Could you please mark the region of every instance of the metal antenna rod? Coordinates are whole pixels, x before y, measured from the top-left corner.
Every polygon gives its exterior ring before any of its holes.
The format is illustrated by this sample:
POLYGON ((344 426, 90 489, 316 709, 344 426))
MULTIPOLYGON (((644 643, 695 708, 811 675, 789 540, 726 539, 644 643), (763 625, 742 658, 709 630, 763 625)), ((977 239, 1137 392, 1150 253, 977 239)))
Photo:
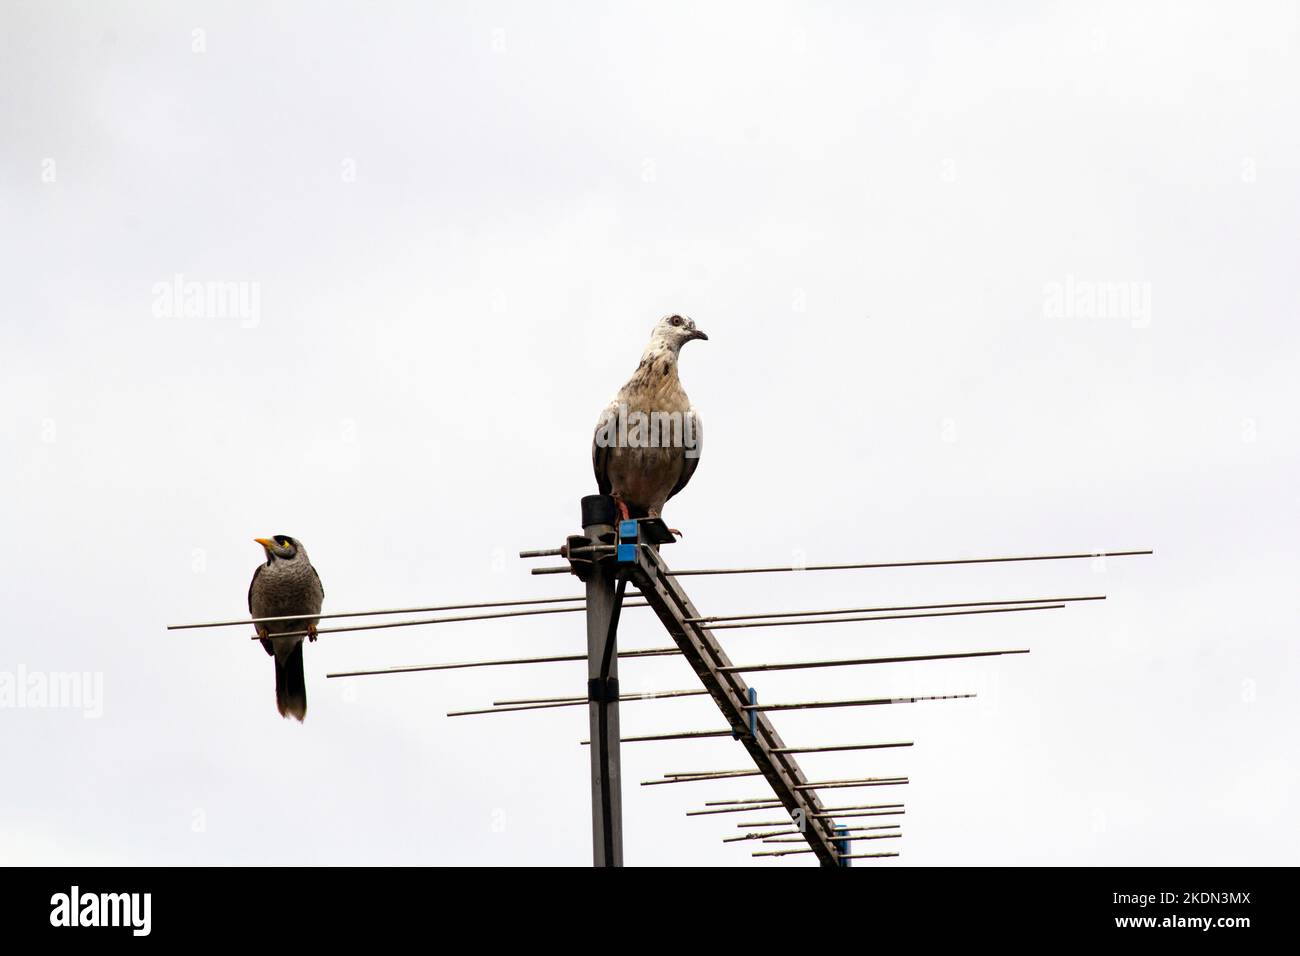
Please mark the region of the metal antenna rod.
POLYGON ((874 825, 866 826, 846 827, 845 829, 850 832, 855 832, 874 831, 896 829, 901 829, 901 824, 889 824, 887 825, 874 825))
POLYGON ((757 769, 743 770, 683 775, 666 779, 643 781, 642 786, 679 783, 758 776, 762 775, 762 771, 757 769))
MULTIPOLYGON (((845 833, 859 833, 889 829, 901 829, 897 824, 877 827, 849 827, 837 828, 838 832, 845 833)), ((761 840, 763 844, 782 844, 803 842, 801 836, 781 835, 761 840)))
POLYGON ((1004 613, 1065 608, 1064 604, 987 608, 938 612, 830 618, 822 618, 798 620, 747 621, 715 625, 709 629, 714 630, 834 624, 869 621, 896 620, 1004 613))
MULTIPOLYGON (((811 790, 901 785, 906 785, 911 782, 906 778, 885 778, 881 779, 869 778, 858 780, 850 780, 834 782, 826 782, 803 784, 796 788, 800 790, 811 790)), ((826 814, 813 813, 812 818, 820 818, 826 816, 826 814)))
MULTIPOLYGON (((843 807, 824 807, 821 812, 830 813, 841 811, 884 809, 902 808, 904 803, 895 803, 892 804, 858 805, 843 807)), ((734 800, 705 802, 705 807, 722 806, 740 804, 755 804, 771 802, 771 798, 759 798, 751 800, 734 800)))
MULTIPOLYGON (((409 613, 424 613, 457 610, 578 602, 586 600, 582 595, 573 597, 494 601, 417 607, 329 613, 311 616, 321 619, 409 613)), ((168 625, 167 630, 193 629, 232 626, 300 619, 302 614, 186 624, 168 625)))
POLYGON ((718 806, 740 804, 752 804, 772 802, 776 797, 770 797, 738 799, 731 799, 719 801, 707 801, 704 806, 718 806))
MULTIPOLYGON (((719 671, 735 674, 747 674, 752 671, 800 670, 806 667, 837 667, 875 663, 903 663, 909 661, 945 661, 950 658, 969 657, 996 657, 1000 654, 1029 654, 1028 649, 1018 650, 983 650, 960 654, 921 654, 909 657, 883 657, 859 658, 852 661, 810 661, 799 663, 765 663, 761 665, 719 667, 719 671)), ((325 678, 357 678, 386 674, 414 674, 421 671, 461 670, 465 667, 494 667, 516 663, 552 663, 560 661, 585 661, 587 654, 557 654, 551 657, 515 657, 491 661, 467 661, 459 663, 420 663, 360 671, 336 671, 325 678)), ((681 652, 680 648, 644 648, 639 650, 620 650, 618 658, 649 657, 670 657, 681 652)), ((624 743, 630 740, 672 740, 678 737, 670 735, 641 737, 623 737, 624 743)), ((725 736, 732 731, 699 731, 684 736, 725 736)), ((783 749, 782 753, 812 753, 809 749, 783 749)))
POLYGON ((985 657, 1031 653, 1028 649, 1006 650, 939 654, 857 659, 843 659, 800 662, 733 666, 722 668, 724 672, 744 673, 849 666, 885 664, 985 657))
POLYGON ((744 710, 769 711, 866 706, 914 703, 921 701, 975 698, 977 694, 968 694, 938 695, 850 700, 805 702, 778 704, 744 705, 744 710))
MULTIPOLYGON (((724 806, 714 809, 687 811, 685 816, 710 815, 758 810, 778 809, 781 805, 775 802, 755 803, 734 806, 724 806)), ((901 808, 905 804, 893 804, 863 805, 855 807, 833 808, 827 808, 826 815, 831 816, 836 815, 835 811, 841 811, 863 809, 874 809, 901 808)))
MULTIPOLYGON (((380 624, 369 624, 317 629, 316 634, 353 632, 471 621, 516 617, 580 612, 586 609, 581 607, 552 608, 529 610, 520 610, 497 613, 421 619, 380 624)), ((311 632, 305 630, 275 634, 277 638, 307 635, 311 632)), ((647 606, 646 602, 628 602, 628 607, 642 607, 647 606)), ((259 635, 252 635, 249 640, 260 640, 259 635)), ((297 618, 309 617, 311 615, 298 615, 297 618)))
MULTIPOLYGON (((575 699, 555 702, 502 707, 452 712, 448 712, 447 716, 451 717, 497 713, 507 713, 532 710, 558 708, 584 705, 589 702, 585 699, 575 699)), ((709 691, 701 689, 624 695, 619 697, 619 701, 623 702, 706 695, 709 691)))
MULTIPOLYGON (((763 843, 768 844, 800 843, 804 842, 802 836, 778 836, 762 840, 763 843)), ((889 829, 900 829, 900 825, 881 825, 883 826, 869 827, 844 828, 839 832, 859 832, 889 829)), ((871 839, 880 837, 871 837, 860 837, 854 839, 871 839)))
MULTIPOLYGON (((753 773, 754 767, 743 767, 739 770, 674 770, 670 773, 664 774, 664 777, 704 777, 708 774, 744 774, 753 773)), ((771 798, 775 800, 776 796, 771 798)))
MULTIPOLYGON (((789 827, 793 825, 790 819, 776 821, 756 822, 750 821, 736 824, 737 828, 752 827, 789 827)), ((860 817, 876 817, 898 815, 905 815, 906 810, 895 810, 869 813, 849 814, 830 814, 830 816, 845 817, 853 816, 860 817)), ((773 835, 769 833, 765 835, 773 835)))
MULTIPOLYGON (((404 665, 380 669, 327 673, 326 678, 366 676, 448 670, 494 666, 579 661, 585 661, 587 656, 583 654, 534 657, 425 665, 404 665)), ((665 648, 637 649, 617 652, 619 659, 676 655, 681 653, 677 647, 665 648)))
POLYGON ((866 744, 837 745, 791 748, 778 748, 773 751, 777 753, 815 753, 894 748, 911 747, 915 743, 910 742, 901 742, 866 744))
MULTIPOLYGON (((550 696, 538 698, 499 700, 493 702, 493 706, 508 706, 521 704, 575 702, 585 702, 589 699, 585 697, 570 697, 550 696)), ((696 695, 708 692, 696 689, 684 691, 670 691, 648 692, 639 694, 633 693, 621 696, 619 700, 626 700, 641 697, 659 697, 696 695)))
MULTIPOLYGON (((486 614, 421 619, 380 624, 370 624, 316 629, 318 634, 353 632, 504 618, 580 612, 586 607, 565 607, 511 611, 486 614)), ((821 619, 815 621, 759 622, 752 624, 723 624, 719 628, 778 626, 785 624, 818 623, 837 623, 855 620, 886 620, 892 617, 821 619)), ((899 615, 895 617, 924 617, 987 613, 1003 611, 1034 610, 1065 607, 1063 604, 1039 607, 1001 608, 984 610, 948 612, 932 614, 899 615)), ((305 636, 311 632, 304 630, 277 634, 276 637, 305 636)), ((649 606, 647 601, 628 601, 625 607, 642 607, 649 606)), ((252 635, 248 638, 255 641, 262 639, 257 635, 252 635)))
POLYGON ((783 835, 792 835, 801 833, 801 831, 796 829, 784 831, 770 831, 750 833, 738 836, 721 838, 723 843, 729 843, 742 842, 762 839, 775 833, 783 835))
MULTIPOLYGON (((886 810, 882 813, 851 813, 838 814, 842 817, 906 817, 906 810, 886 810)), ((737 827, 756 826, 782 826, 786 827, 795 826, 787 819, 775 819, 773 821, 737 823, 737 827)), ((757 836, 775 836, 776 832, 771 830, 757 836)), ((739 839, 755 839, 755 835, 751 834, 739 839)), ((800 832, 804 831, 796 829, 782 832, 800 832)))
MULTIPOLYGON (((739 836, 722 836, 723 843, 743 843, 747 840, 767 840, 768 836, 787 836, 802 835, 803 830, 765 830, 761 832, 753 832, 739 836)), ((850 833, 864 830, 874 830, 876 827, 860 826, 845 827, 850 833)), ((744 823, 737 823, 737 826, 751 826, 744 823)), ((892 826, 898 826, 896 822, 892 826)))
POLYGON ((559 556, 564 553, 564 548, 550 548, 546 549, 521 550, 518 555, 520 559, 529 559, 538 557, 559 556))
MULTIPOLYGON (((992 656, 1029 653, 1028 649, 976 652, 849 660, 834 660, 794 663, 723 667, 719 671, 737 673, 857 665, 878 664, 992 656)), ((387 668, 327 673, 326 678, 356 677, 509 665, 579 661, 586 660, 586 655, 556 655, 548 656, 423 665, 401 665, 387 668)), ((617 656, 621 659, 679 655, 682 651, 674 647, 619 651, 617 656)), ((697 732, 685 736, 723 736, 731 731, 697 732)), ((657 739, 678 739, 672 736, 623 738, 623 741, 657 739)), ((814 752, 810 750, 795 750, 785 749, 785 753, 814 752)))
MULTIPOLYGON (((862 817, 900 817, 905 810, 883 810, 883 812, 865 813, 854 813, 853 816, 862 817)), ((737 826, 790 826, 790 819, 774 819, 774 821, 763 823, 756 823, 752 821, 745 823, 737 823, 737 826)), ((850 816, 842 812, 842 808, 836 810, 823 808, 817 811, 823 816, 840 817, 850 816)))
POLYGON ((687 811, 685 815, 689 817, 692 816, 711 815, 740 812, 749 812, 757 810, 766 810, 779 809, 782 805, 778 802, 771 802, 771 803, 732 807, 727 807, 707 810, 687 811))
MULTIPOLYGON (((756 857, 769 856, 781 856, 811 853, 815 851, 809 848, 797 849, 769 851, 755 851, 751 855, 756 857)), ((873 840, 882 839, 901 838, 902 834, 887 834, 860 836, 853 837, 850 839, 859 840, 873 840)))
POLYGON ((1105 600, 1105 595, 1090 596, 1039 598, 1012 600, 980 601, 968 601, 938 604, 845 608, 837 609, 708 616, 689 620, 690 623, 707 623, 795 617, 809 617, 833 615, 973 607, 1055 603, 1105 600))
MULTIPOLYGON (((907 776, 889 776, 887 777, 876 777, 848 778, 816 782, 803 783, 797 786, 810 789, 817 789, 848 785, 883 785, 906 784, 910 781, 907 776)), ((817 812, 825 813, 824 809, 817 812)))
MULTIPOLYGON (((620 738, 620 742, 636 742, 659 741, 721 737, 730 737, 734 733, 729 730, 718 730, 716 731, 692 731, 625 737, 620 738)), ((590 746, 590 740, 582 740, 579 745, 590 746)))
MULTIPOLYGON (((712 630, 760 627, 789 626, 804 624, 819 624, 955 616, 1064 608, 1063 604, 1020 607, 963 610, 946 612, 800 620, 747 622, 717 625, 712 630)), ((587 609, 583 606, 519 610, 485 614, 421 619, 380 624, 368 624, 316 629, 316 634, 342 633, 518 617, 581 612, 587 609)), ((626 601, 623 607, 634 608, 651 606, 647 601, 626 601)), ((311 632, 303 630, 275 635, 279 637, 306 636, 311 632)), ((357 672, 345 676, 360 676, 371 672, 357 672)), ((249 636, 249 640, 261 640, 257 634, 249 636)), ((302 619, 306 615, 294 615, 289 619, 302 619)), ((438 669, 421 665, 420 669, 438 669)), ((242 621, 234 623, 245 624, 250 622, 242 621)))
MULTIPOLYGON (((769 833, 752 833, 739 836, 722 838, 722 843, 730 843, 743 842, 757 840, 769 835, 769 833)), ((796 834, 801 832, 797 830, 792 830, 788 831, 780 831, 783 835, 796 834)))
POLYGON ((528 704, 566 703, 575 702, 587 702, 587 697, 565 696, 547 696, 549 697, 514 699, 505 699, 491 701, 494 707, 510 706, 528 704))
POLYGON ((672 773, 664 774, 664 777, 707 777, 711 774, 749 774, 754 773, 754 767, 743 767, 739 770, 673 770, 672 773))
MULTIPOLYGON (((800 670, 806 667, 837 667, 875 663, 900 663, 908 661, 945 661, 950 658, 969 657, 996 657, 1000 654, 1029 654, 1028 649, 1020 650, 983 650, 962 654, 921 654, 911 657, 881 657, 853 659, 853 661, 809 661, 801 663, 772 663, 735 667, 719 667, 719 671, 739 674, 754 671, 800 670)), ((462 670, 466 667, 495 667, 517 663, 554 663, 560 661, 585 661, 587 654, 557 654, 551 657, 515 657, 491 661, 468 661, 457 663, 420 663, 360 671, 336 671, 325 678, 358 678, 386 674, 415 674, 422 671, 462 670)), ((649 657, 670 657, 681 652, 680 648, 644 648, 639 650, 620 650, 618 658, 649 657)), ((732 733, 724 730, 696 732, 687 736, 722 736, 732 733)), ((672 740, 674 736, 656 736, 652 737, 623 737, 623 741, 634 740, 672 740)), ((809 753, 812 751, 785 749, 782 753, 809 753)))
POLYGON ((746 568, 690 569, 664 572, 672 576, 735 574, 837 570, 915 567, 1057 560, 1153 555, 1153 549, 1142 550, 1041 555, 910 561, 815 565, 801 567, 781 566, 746 568))
MULTIPOLYGON (((905 777, 888 777, 884 778, 863 778, 855 780, 833 781, 798 785, 797 789, 811 790, 850 786, 874 786, 905 785, 911 782, 905 777)), ((732 771, 683 776, 670 779, 641 782, 643 786, 661 784, 689 782, 760 775, 761 770, 746 771, 732 771)), ((809 816, 820 818, 835 814, 815 813, 809 816)))

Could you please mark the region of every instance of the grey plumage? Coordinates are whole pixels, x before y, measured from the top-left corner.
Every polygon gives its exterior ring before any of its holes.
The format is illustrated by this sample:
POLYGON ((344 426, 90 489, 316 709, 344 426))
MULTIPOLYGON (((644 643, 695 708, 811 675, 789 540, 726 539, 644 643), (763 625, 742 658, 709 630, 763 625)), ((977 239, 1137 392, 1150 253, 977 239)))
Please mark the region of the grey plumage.
POLYGON ((324 595, 320 579, 301 543, 290 536, 278 535, 271 539, 256 539, 263 548, 268 560, 254 571, 248 594, 249 609, 253 618, 276 617, 302 613, 304 617, 254 624, 263 647, 275 659, 277 707, 281 716, 303 720, 306 712, 306 689, 303 662, 303 631, 308 631, 310 640, 315 640, 315 630, 324 595), (278 633, 289 635, 299 632, 294 636, 277 637, 278 633))
POLYGON ((680 348, 688 341, 708 338, 689 317, 674 314, 664 317, 656 325, 636 371, 599 418, 593 442, 593 467, 599 491, 617 498, 630 517, 660 517, 665 502, 682 490, 696 471, 702 446, 702 421, 682 387, 677 373, 680 348))

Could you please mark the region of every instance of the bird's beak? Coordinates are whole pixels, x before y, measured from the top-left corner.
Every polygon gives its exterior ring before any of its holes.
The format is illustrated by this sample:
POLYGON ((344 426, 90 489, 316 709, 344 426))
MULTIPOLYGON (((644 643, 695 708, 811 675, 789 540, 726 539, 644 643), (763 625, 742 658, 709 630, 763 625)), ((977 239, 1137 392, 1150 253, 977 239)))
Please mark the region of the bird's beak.
POLYGON ((693 330, 690 338, 708 341, 709 337, 706 333, 701 330, 693 330))
POLYGON ((271 539, 263 538, 255 538, 255 542, 259 544, 268 551, 274 547, 274 543, 271 539))

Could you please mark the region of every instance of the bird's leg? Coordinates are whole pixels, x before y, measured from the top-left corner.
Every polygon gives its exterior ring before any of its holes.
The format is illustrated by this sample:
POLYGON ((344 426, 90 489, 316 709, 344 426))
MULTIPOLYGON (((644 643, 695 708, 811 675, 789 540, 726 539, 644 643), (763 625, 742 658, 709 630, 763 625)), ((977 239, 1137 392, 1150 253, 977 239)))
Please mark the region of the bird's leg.
POLYGON ((614 493, 611 497, 614 499, 619 516, 621 520, 630 520, 630 512, 620 493, 614 493))

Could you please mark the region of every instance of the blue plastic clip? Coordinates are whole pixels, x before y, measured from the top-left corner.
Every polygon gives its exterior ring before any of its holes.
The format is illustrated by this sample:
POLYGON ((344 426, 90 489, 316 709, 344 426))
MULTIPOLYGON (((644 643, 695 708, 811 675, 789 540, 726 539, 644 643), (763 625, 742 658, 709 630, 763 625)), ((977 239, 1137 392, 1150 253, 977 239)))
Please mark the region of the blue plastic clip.
POLYGON ((619 541, 616 548, 616 562, 621 563, 635 563, 637 559, 637 551, 639 535, 639 529, 637 520, 620 520, 618 529, 619 541))
POLYGON ((844 825, 840 825, 835 828, 837 838, 835 841, 836 848, 841 857, 840 864, 843 867, 851 867, 852 863, 851 859, 847 858, 851 852, 851 842, 852 838, 848 836, 848 827, 844 825))
MULTIPOLYGON (((747 720, 748 732, 751 739, 756 738, 757 720, 757 710, 751 709, 747 711, 747 720)), ((752 686, 748 688, 748 701, 751 707, 756 706, 757 700, 757 690, 752 686)), ((732 733, 733 739, 739 740, 741 737, 741 732, 733 728, 732 733)))

